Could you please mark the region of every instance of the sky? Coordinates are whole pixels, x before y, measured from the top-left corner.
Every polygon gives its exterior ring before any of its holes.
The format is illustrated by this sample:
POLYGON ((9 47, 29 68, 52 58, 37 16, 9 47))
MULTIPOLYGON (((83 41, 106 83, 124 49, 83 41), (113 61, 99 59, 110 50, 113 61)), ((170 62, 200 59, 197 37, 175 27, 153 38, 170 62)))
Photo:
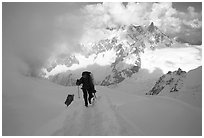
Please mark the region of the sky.
POLYGON ((187 12, 187 8, 190 6, 195 8, 195 12, 201 12, 202 10, 202 3, 200 2, 173 2, 173 5, 172 6, 176 9, 183 12, 187 12))
POLYGON ((112 27, 119 25, 127 25, 131 24, 142 25, 148 25, 153 21, 156 26, 171 37, 183 42, 193 44, 202 44, 202 3, 165 3, 167 2, 159 3, 124 3, 126 4, 118 3, 70 3, 72 2, 64 3, 17 3, 19 2, 11 3, 3 2, 2 7, 2 47, 3 63, 10 54, 14 55, 22 61, 33 76, 39 73, 40 68, 47 63, 48 59, 55 57, 62 57, 62 55, 68 55, 74 52, 81 52, 82 50, 79 44, 83 43, 84 44, 97 41, 105 37, 103 31, 107 26, 112 27))

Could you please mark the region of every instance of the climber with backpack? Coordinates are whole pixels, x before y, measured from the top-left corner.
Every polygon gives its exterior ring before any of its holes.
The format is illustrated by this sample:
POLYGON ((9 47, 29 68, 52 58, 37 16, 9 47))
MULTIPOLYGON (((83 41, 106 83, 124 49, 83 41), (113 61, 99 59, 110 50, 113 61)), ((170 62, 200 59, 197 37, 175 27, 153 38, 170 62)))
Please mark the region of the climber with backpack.
POLYGON ((83 72, 82 73, 82 77, 79 79, 77 79, 76 84, 76 85, 80 86, 78 85, 82 84, 82 88, 81 88, 83 92, 84 102, 85 100, 85 106, 88 107, 88 101, 90 105, 91 103, 91 101, 94 96, 96 91, 94 87, 93 78, 91 72, 85 71, 83 72))

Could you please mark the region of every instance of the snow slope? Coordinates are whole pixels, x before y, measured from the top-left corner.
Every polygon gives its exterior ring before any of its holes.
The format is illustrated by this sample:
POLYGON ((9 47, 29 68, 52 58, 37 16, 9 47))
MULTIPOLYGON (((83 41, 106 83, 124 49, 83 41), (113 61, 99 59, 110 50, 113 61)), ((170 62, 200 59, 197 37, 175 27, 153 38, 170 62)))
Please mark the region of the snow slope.
POLYGON ((2 135, 33 135, 34 130, 38 128, 42 125, 48 122, 57 116, 61 112, 64 110, 64 101, 66 97, 68 92, 70 93, 76 91, 76 89, 71 89, 67 90, 67 88, 47 81, 38 79, 39 78, 30 77, 27 73, 27 66, 18 58, 13 55, 7 52, 7 53, 3 58, 2 66, 3 70, 2 79, 2 135))
POLYGON ((117 117, 115 112, 110 105, 109 101, 108 101, 107 97, 103 97, 106 96, 102 94, 98 95, 98 100, 93 107, 91 104, 91 106, 87 108, 83 106, 83 102, 79 100, 75 101, 64 113, 65 114, 58 118, 62 124, 64 124, 57 128, 55 126, 57 119, 53 122, 53 121, 38 130, 36 134, 39 135, 45 135, 49 134, 54 135, 77 135, 81 136, 92 135, 99 135, 97 136, 106 135, 139 135, 143 134, 138 130, 137 132, 133 127, 123 120, 121 120, 118 116, 117 117), (44 132, 49 132, 47 133, 44 132))
POLYGON ((155 84, 159 77, 160 77, 164 74, 165 74, 169 71, 174 71, 179 69, 177 68, 180 68, 185 71, 187 72, 198 67, 202 65, 202 46, 191 46, 187 47, 182 44, 180 45, 175 45, 171 48, 163 48, 154 50, 154 51, 146 49, 146 51, 142 54, 141 55, 141 68, 138 73, 134 74, 131 78, 127 78, 122 82, 115 87, 115 90, 122 90, 126 92, 138 94, 136 95, 143 95, 147 92, 149 92, 155 84))
MULTIPOLYGON (((41 80, 30 78, 25 77, 21 76, 24 81, 21 80, 13 84, 13 82, 8 83, 9 87, 3 85, 2 108, 2 123, 3 135, 32 135, 34 130, 38 128, 41 124, 42 125, 58 115, 64 109, 63 104, 64 101, 68 92, 65 87, 60 86, 41 80)), ((73 91, 70 89, 71 93, 73 91)))
MULTIPOLYGON (((83 99, 77 99, 77 87, 65 87, 43 80, 31 77, 26 72, 26 67, 23 63, 19 62, 14 58, 3 58, 3 78, 2 101, 2 135, 12 135, 16 136, 27 135, 102 135, 202 135, 202 109, 183 102, 178 100, 165 97, 158 97, 140 96, 133 94, 123 92, 125 91, 114 90, 104 87, 95 87, 98 90, 97 95, 98 99, 93 107, 84 107, 83 99), (75 100, 68 108, 63 104, 68 93, 75 94, 75 100)), ((185 88, 192 88, 194 87, 189 85, 185 88)))
POLYGON ((157 68, 152 72, 150 74, 149 70, 145 69, 140 69, 138 73, 134 74, 131 78, 128 78, 121 83, 115 86, 109 87, 117 91, 124 91, 125 93, 129 93, 139 95, 145 95, 145 92, 149 91, 154 85, 158 78, 163 74, 162 70, 157 68))
POLYGON ((165 136, 174 135, 201 135, 202 129, 202 118, 201 109, 194 107, 190 105, 174 99, 161 97, 153 97, 155 98, 148 97, 138 96, 130 94, 125 94, 124 92, 114 91, 108 88, 104 87, 97 87, 98 92, 97 95, 98 99, 94 105, 87 108, 83 107, 83 101, 77 100, 60 115, 56 119, 51 121, 43 126, 37 130, 35 134, 38 135, 84 135, 82 136, 93 135, 101 136, 110 135, 137 135, 141 136, 144 135, 148 136, 159 135, 167 135, 165 136))
POLYGON ((179 92, 179 94, 176 98, 183 101, 188 102, 188 103, 198 107, 202 108, 202 66, 199 67, 193 70, 190 70, 187 74, 186 78, 184 82, 184 86, 182 88, 179 92))
POLYGON ((194 106, 202 107, 202 66, 201 66, 197 68, 189 71, 189 72, 186 73, 186 72, 179 69, 176 71, 167 73, 160 77, 154 86, 150 91, 145 94, 150 95, 156 95, 172 97, 183 101, 188 103, 194 106))
POLYGON ((105 87, 97 87, 98 92, 97 94, 98 100, 92 108, 92 106, 85 108, 82 99, 78 99, 76 94, 78 88, 74 87, 68 87, 68 88, 56 85, 45 81, 23 76, 20 76, 21 81, 15 83, 18 87, 11 83, 8 89, 4 87, 3 92, 3 104, 2 108, 3 112, 3 135, 201 135, 202 118, 201 109, 179 101, 170 98, 156 97, 155 98, 139 96, 118 91, 114 91, 105 87), (67 109, 63 103, 68 93, 75 93, 75 100, 67 109), (13 90, 17 93, 8 95, 4 90, 13 90))

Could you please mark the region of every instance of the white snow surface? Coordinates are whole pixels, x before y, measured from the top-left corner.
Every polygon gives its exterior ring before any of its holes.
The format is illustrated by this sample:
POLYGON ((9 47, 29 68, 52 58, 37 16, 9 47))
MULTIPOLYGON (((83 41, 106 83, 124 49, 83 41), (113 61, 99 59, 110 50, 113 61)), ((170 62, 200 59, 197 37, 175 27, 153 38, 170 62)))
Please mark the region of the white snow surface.
POLYGON ((176 98, 181 100, 185 102, 187 102, 192 105, 197 106, 202 108, 202 66, 199 67, 193 70, 190 70, 187 74, 186 78, 184 82, 184 86, 182 88, 179 92, 179 94, 176 98))
MULTIPOLYGON (((141 136, 144 135, 148 136, 157 135, 202 135, 202 108, 182 101, 179 99, 174 99, 169 97, 161 96, 154 97, 137 95, 137 89, 133 89, 134 93, 129 93, 121 89, 112 89, 105 87, 96 87, 97 93, 97 99, 94 106, 85 107, 83 99, 77 97, 77 87, 65 87, 47 81, 32 77, 30 77, 30 74, 25 74, 27 67, 25 64, 13 56, 7 55, 3 58, 2 91, 2 135, 4 136, 43 135, 99 135, 137 135, 141 136), (75 101, 68 107, 65 106, 64 102, 68 94, 75 94, 75 101)), ((187 81, 185 88, 190 91, 195 88, 191 82, 187 81)), ((148 79, 148 73, 144 78, 137 77, 139 83, 148 79)), ((186 77, 191 78, 194 73, 186 77)), ((80 89, 80 96, 82 97, 82 93, 80 89)), ((142 86, 140 90, 141 90, 146 86, 142 86)), ((159 71, 155 73, 156 74, 161 72, 159 71)), ((196 89, 198 84, 196 83, 196 89)), ((150 76, 154 74, 149 74, 150 76)))
MULTIPOLYGON (((16 82, 16 85, 10 84, 10 88, 3 89, 3 122, 2 126, 3 130, 3 135, 72 135, 95 135, 99 136, 103 135, 140 135, 138 136, 147 135, 201 135, 202 129, 202 113, 201 108, 198 108, 174 99, 163 97, 158 97, 140 96, 112 90, 106 87, 96 87, 97 91, 97 99, 94 105, 90 105, 87 109, 84 105, 82 98, 78 99, 77 94, 77 87, 64 87, 53 84, 46 81, 23 76, 19 77, 20 81, 16 82), (68 93, 75 95, 75 99, 69 107, 65 107, 64 102, 68 93), (6 90, 16 92, 13 94, 7 95, 6 90)), ((81 92, 80 90, 80 96, 82 97, 81 92)))

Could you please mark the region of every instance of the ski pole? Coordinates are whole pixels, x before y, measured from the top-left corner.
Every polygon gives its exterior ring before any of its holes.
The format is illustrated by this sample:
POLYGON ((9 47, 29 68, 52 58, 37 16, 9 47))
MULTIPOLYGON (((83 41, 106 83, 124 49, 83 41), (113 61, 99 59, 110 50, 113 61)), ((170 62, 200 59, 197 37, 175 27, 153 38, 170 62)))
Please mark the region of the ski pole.
POLYGON ((79 91, 79 85, 78 88, 78 98, 80 98, 79 91))

